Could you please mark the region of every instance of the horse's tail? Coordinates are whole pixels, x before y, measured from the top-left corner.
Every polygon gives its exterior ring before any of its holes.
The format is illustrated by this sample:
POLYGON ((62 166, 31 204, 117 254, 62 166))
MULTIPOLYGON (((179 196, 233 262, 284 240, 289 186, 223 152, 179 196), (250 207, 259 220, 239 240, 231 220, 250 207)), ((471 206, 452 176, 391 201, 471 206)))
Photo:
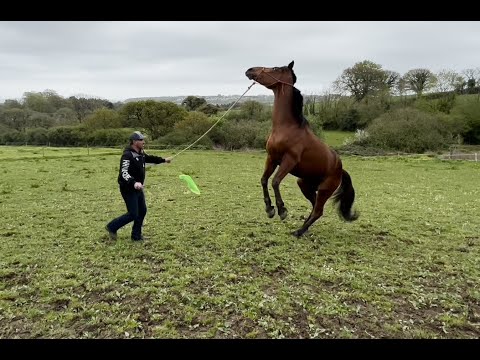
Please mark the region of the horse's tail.
POLYGON ((339 203, 338 210, 339 214, 344 220, 349 222, 354 221, 360 216, 356 211, 352 211, 352 207, 355 197, 355 193, 350 175, 344 170, 342 170, 342 180, 341 184, 339 188, 333 196, 334 203, 339 203))

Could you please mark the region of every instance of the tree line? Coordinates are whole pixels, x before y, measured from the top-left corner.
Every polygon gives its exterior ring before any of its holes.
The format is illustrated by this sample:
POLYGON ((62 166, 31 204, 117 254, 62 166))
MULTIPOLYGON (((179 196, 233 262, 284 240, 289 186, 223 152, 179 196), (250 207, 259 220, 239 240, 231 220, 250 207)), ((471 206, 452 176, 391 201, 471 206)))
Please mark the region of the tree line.
MULTIPOLYGON (((454 142, 480 143, 480 95, 479 86, 480 68, 466 69, 461 74, 448 69, 436 73, 420 68, 410 70, 403 75, 391 70, 386 70, 380 65, 366 59, 346 69, 322 95, 304 94, 304 112, 314 130, 321 136, 322 129, 353 131, 362 130, 364 134, 370 134, 370 145, 387 148, 392 144, 372 140, 382 122, 384 130, 400 117, 415 118, 418 125, 428 123, 440 125, 449 130, 440 137, 437 145, 429 145, 430 149, 445 147, 454 142)), ((124 103, 86 97, 62 97, 53 90, 46 90, 42 92, 25 92, 21 100, 9 99, 0 105, 0 144, 47 144, 67 146, 75 146, 88 144, 110 146, 124 143, 128 133, 133 129, 142 129, 148 134, 150 142, 168 145, 185 144, 195 140, 223 115, 231 104, 221 105, 209 104, 203 97, 187 96, 179 106, 173 102, 149 100, 124 103)), ((238 104, 225 118, 199 145, 207 147, 220 147, 230 149, 249 147, 264 147, 269 130, 272 106, 249 100, 238 104)), ((418 131, 427 132, 431 130, 419 127, 418 131)), ((358 141, 359 145, 366 145, 365 141, 358 141)))

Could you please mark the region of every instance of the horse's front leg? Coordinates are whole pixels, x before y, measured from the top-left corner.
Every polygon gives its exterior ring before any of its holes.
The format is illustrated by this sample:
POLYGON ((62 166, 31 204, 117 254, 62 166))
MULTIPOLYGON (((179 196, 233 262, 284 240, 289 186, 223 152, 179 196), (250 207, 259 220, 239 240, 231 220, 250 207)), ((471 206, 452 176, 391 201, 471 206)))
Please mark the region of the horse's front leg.
POLYGON ((297 165, 298 161, 294 159, 290 154, 286 154, 283 158, 279 168, 274 177, 272 181, 272 186, 274 190, 276 202, 277 207, 279 216, 283 220, 287 217, 288 211, 284 206, 284 203, 280 193, 279 187, 281 182, 290 171, 297 165))
POLYGON ((268 189, 268 180, 273 173, 276 167, 276 165, 274 164, 270 155, 268 155, 266 160, 265 167, 263 175, 261 179, 261 184, 263 189, 264 201, 266 206, 265 211, 266 211, 269 218, 272 218, 275 214, 275 208, 271 205, 271 200, 268 189))

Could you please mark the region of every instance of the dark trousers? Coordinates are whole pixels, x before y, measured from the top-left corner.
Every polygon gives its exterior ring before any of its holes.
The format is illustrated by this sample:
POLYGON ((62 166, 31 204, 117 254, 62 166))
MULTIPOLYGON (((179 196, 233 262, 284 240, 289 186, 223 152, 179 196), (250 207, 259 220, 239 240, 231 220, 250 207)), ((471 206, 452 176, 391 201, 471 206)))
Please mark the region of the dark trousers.
POLYGON ((125 202, 127 209, 127 213, 116 218, 107 225, 111 232, 116 232, 122 227, 133 221, 133 225, 132 230, 131 237, 136 240, 141 239, 142 235, 142 229, 143 221, 147 212, 147 210, 144 193, 142 190, 136 191, 127 191, 120 189, 121 194, 125 202))

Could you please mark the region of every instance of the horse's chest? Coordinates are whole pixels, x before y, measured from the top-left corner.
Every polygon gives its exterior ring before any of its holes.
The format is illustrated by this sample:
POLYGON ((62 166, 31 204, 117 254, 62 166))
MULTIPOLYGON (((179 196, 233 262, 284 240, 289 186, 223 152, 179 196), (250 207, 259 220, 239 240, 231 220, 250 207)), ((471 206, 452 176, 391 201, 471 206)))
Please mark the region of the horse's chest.
POLYGON ((286 151, 286 149, 287 149, 285 145, 277 143, 269 143, 271 144, 267 144, 267 151, 270 156, 274 159, 281 159, 286 151))
POLYGON ((284 136, 280 136, 272 134, 269 138, 266 145, 266 149, 270 156, 274 159, 279 159, 283 158, 284 154, 289 151, 294 147, 296 147, 294 143, 288 137, 284 136))

